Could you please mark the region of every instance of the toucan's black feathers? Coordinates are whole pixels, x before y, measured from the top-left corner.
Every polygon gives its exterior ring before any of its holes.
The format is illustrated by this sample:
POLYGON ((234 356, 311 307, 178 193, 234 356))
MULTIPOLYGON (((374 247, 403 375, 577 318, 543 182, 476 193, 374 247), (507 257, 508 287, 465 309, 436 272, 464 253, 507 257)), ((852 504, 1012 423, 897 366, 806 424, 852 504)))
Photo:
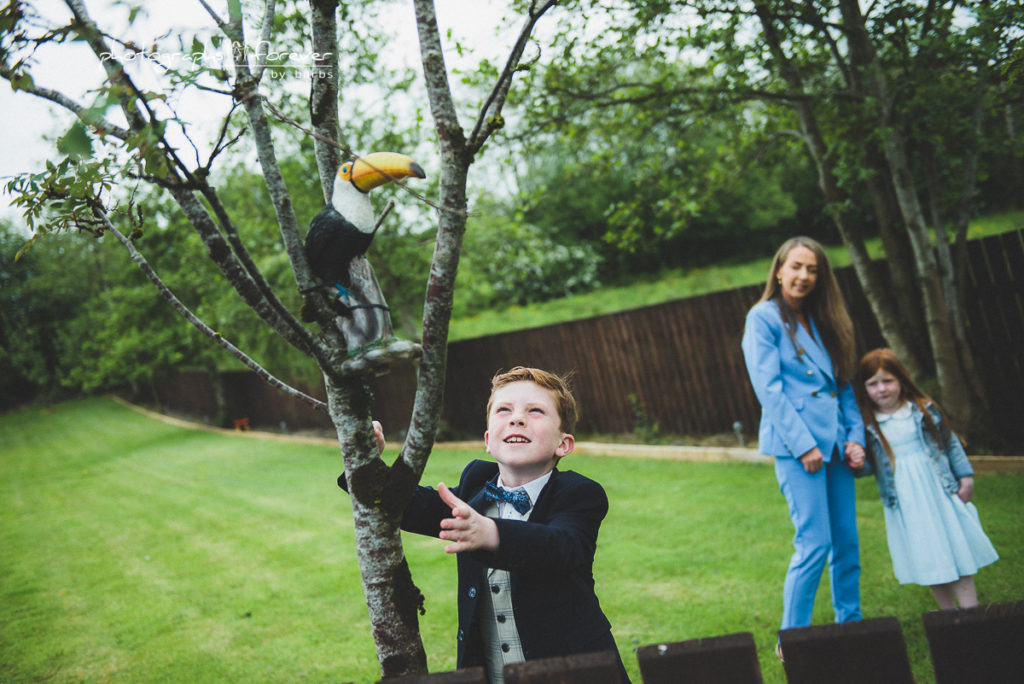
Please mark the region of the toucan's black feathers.
POLYGON ((373 239, 373 233, 363 233, 330 205, 312 219, 305 241, 306 256, 314 275, 329 286, 336 283, 349 286, 349 264, 354 257, 365 253, 373 239))

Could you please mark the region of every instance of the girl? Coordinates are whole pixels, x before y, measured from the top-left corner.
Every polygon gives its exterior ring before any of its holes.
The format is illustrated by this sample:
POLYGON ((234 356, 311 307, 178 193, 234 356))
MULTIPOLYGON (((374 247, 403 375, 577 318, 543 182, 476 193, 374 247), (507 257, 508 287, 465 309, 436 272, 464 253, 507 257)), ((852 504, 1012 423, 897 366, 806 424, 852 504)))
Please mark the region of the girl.
POLYGON ((978 569, 999 559, 997 553, 981 527, 976 509, 970 501, 973 491, 973 471, 959 439, 941 408, 917 387, 896 355, 889 349, 875 349, 864 356, 860 362, 855 386, 867 433, 868 458, 860 475, 874 474, 883 501, 888 543, 895 576, 902 585, 912 583, 930 586, 941 609, 968 608, 978 604, 973 578, 978 569))

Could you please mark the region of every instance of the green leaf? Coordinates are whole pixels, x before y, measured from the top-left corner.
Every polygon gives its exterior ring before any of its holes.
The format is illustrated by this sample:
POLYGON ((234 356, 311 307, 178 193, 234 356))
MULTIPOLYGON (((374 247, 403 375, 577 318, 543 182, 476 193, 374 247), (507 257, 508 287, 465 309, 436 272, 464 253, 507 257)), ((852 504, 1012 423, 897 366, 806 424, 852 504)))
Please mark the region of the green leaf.
POLYGON ((76 121, 68 132, 57 141, 57 148, 60 152, 76 159, 85 159, 91 157, 93 152, 92 142, 84 126, 80 121, 76 121))
POLYGON ((10 83, 12 90, 18 91, 19 90, 28 90, 34 87, 34 80, 28 72, 23 72, 13 75, 10 79, 10 83))

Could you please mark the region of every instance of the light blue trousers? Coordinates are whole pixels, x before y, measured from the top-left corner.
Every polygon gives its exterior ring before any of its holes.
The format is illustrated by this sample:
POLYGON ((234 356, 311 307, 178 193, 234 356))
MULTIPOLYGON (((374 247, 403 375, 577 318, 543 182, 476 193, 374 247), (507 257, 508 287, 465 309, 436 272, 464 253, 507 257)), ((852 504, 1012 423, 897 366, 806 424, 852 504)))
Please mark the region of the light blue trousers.
POLYGON ((778 482, 789 507, 790 516, 795 528, 793 543, 795 551, 791 559, 784 585, 784 608, 781 629, 811 625, 814 601, 826 560, 829 564, 832 600, 836 623, 861 619, 859 583, 860 567, 856 517, 854 476, 849 467, 835 455, 815 474, 807 474, 798 458, 775 458, 775 469, 778 482))

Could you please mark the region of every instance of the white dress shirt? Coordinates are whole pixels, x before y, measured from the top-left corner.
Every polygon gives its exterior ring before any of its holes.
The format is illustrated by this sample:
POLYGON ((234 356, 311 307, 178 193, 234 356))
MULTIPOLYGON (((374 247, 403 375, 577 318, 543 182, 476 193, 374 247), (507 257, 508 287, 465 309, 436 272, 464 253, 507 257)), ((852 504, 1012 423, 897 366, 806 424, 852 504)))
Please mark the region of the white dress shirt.
MULTIPOLYGON (((480 618, 487 674, 491 684, 503 684, 502 669, 507 664, 525 661, 513 609, 509 571, 491 568, 488 571, 488 591, 483 592, 485 599, 482 603, 480 618)), ((550 471, 544 475, 521 486, 530 497, 531 507, 525 514, 521 514, 508 502, 492 502, 485 514, 511 520, 528 520, 539 494, 552 475, 550 471)), ((500 474, 496 485, 504 487, 500 474)))

